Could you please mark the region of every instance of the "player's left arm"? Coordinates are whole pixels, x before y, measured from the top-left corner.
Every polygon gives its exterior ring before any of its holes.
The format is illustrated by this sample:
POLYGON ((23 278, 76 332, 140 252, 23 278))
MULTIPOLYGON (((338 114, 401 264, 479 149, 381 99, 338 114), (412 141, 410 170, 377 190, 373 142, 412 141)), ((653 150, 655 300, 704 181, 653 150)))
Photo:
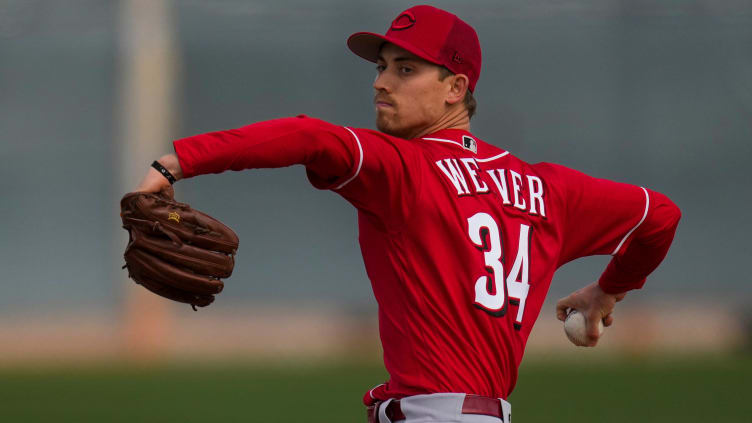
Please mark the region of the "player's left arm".
MULTIPOLYGON (((258 168, 274 168, 301 164, 305 165, 309 174, 322 181, 336 181, 349 175, 358 159, 353 153, 356 149, 350 133, 344 128, 320 120, 301 116, 259 122, 239 128, 202 134, 173 141, 175 153, 165 155, 156 160, 174 177, 175 181, 210 173, 221 173, 228 170, 240 170, 258 168)), ((135 190, 142 192, 161 192, 173 198, 173 189, 165 175, 150 167, 135 190)))
MULTIPOLYGON (((377 219, 385 228, 396 229, 405 221, 411 209, 421 178, 407 178, 408 171, 420 165, 416 147, 409 142, 391 138, 377 132, 339 126, 301 115, 296 117, 259 122, 239 128, 197 135, 172 142, 176 153, 163 156, 158 161, 178 180, 210 173, 221 173, 225 171, 264 168, 275 168, 301 164, 305 166, 307 177, 315 188, 330 189, 339 194, 360 210, 377 219)), ((172 191, 170 184, 157 170, 150 168, 136 191, 149 192, 172 191)))
POLYGON ((557 318, 564 320, 569 309, 576 309, 585 314, 590 345, 596 345, 598 338, 597 320, 602 319, 606 327, 613 323, 612 313, 615 303, 623 299, 627 291, 642 288, 648 276, 664 259, 672 242, 681 214, 679 208, 663 194, 646 188, 592 177, 560 166, 556 171, 559 184, 567 189, 564 193, 563 242, 559 265, 580 257, 598 254, 609 254, 614 256, 598 281, 574 292, 557 303, 557 318))

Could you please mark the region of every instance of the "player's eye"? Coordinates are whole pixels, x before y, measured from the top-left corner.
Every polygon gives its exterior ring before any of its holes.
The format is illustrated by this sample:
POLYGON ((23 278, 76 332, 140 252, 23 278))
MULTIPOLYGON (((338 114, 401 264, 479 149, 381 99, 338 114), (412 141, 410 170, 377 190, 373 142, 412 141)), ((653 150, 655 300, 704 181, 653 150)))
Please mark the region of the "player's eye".
POLYGON ((400 73, 404 74, 408 74, 413 72, 413 69, 409 67, 405 66, 401 66, 403 67, 400 67, 400 73))
POLYGON ((386 66, 382 64, 380 64, 376 66, 376 69, 378 73, 379 73, 383 72, 386 68, 386 66))

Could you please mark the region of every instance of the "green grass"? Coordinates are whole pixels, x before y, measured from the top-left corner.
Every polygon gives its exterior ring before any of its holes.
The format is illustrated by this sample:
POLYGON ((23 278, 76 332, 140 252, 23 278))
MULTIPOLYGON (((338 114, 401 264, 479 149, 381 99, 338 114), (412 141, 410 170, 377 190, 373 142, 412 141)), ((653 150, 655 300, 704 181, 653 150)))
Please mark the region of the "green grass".
MULTIPOLYGON (((254 364, 224 364, 205 365, 197 368, 189 364, 147 367, 121 365, 66 368, 20 368, 0 370, 0 420, 16 422, 320 422, 365 422, 361 398, 364 391, 386 378, 380 364, 320 364, 316 365, 254 364)), ((684 422, 701 421, 724 422, 749 422, 752 415, 752 400, 747 398, 752 391, 752 358, 722 357, 641 360, 616 358, 589 363, 583 360, 550 361, 528 360, 523 365, 516 391, 511 398, 516 422, 684 422)))
POLYGON ((658 358, 624 358, 615 360, 588 362, 584 360, 570 363, 542 362, 523 364, 516 390, 510 398, 516 423, 525 422, 607 422, 611 423, 688 422, 700 422, 749 423, 752 418, 752 356, 678 357, 665 356, 658 358))

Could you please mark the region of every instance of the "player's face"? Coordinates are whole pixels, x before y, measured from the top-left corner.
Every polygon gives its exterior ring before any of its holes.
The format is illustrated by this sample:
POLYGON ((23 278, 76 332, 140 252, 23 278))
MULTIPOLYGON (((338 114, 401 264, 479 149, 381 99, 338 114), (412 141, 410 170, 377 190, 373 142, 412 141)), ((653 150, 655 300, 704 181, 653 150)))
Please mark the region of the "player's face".
POLYGON ((439 67, 418 57, 395 45, 388 43, 381 49, 377 63, 377 75, 373 85, 375 92, 374 102, 377 115, 376 120, 377 128, 384 133, 408 139, 423 135, 423 131, 438 122, 447 111, 445 99, 450 88, 449 77, 441 82, 439 67))

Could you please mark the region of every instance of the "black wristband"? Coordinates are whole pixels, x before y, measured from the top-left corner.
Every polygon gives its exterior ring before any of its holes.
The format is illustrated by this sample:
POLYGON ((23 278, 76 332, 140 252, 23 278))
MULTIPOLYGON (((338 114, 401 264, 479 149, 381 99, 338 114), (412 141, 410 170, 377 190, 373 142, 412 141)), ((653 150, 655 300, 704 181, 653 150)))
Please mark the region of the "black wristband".
POLYGON ((162 165, 157 161, 155 160, 151 165, 152 167, 158 171, 168 180, 171 185, 175 183, 176 182, 176 178, 162 165))

